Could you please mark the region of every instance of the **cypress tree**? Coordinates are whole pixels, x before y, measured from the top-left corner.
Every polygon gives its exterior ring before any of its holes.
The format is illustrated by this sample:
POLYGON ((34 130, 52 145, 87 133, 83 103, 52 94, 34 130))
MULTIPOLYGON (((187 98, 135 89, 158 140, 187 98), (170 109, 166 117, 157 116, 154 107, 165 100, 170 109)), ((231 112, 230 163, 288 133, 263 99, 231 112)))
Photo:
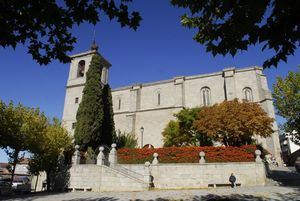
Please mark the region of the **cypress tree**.
POLYGON ((101 144, 103 144, 109 146, 112 144, 113 140, 113 136, 115 136, 115 131, 113 113, 113 108, 111 90, 110 86, 108 84, 103 87, 103 106, 104 116, 102 129, 101 144))
POLYGON ((74 135, 76 144, 80 145, 83 150, 87 150, 87 147, 92 147, 94 151, 101 143, 103 128, 104 113, 103 106, 103 95, 101 79, 102 69, 103 65, 102 63, 103 58, 99 55, 95 53, 92 58, 86 77, 86 83, 83 92, 82 100, 79 106, 76 117, 77 122, 74 135))

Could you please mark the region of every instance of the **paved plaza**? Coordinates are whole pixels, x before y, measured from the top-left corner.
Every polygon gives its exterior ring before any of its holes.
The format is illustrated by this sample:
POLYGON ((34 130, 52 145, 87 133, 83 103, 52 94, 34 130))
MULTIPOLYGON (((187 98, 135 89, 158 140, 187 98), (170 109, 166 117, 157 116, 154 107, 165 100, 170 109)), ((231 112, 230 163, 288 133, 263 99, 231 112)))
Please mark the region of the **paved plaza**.
POLYGON ((139 201, 144 200, 151 201, 184 200, 253 200, 272 200, 276 201, 283 200, 300 200, 300 188, 298 187, 264 186, 266 187, 253 187, 243 188, 243 187, 234 189, 228 188, 207 189, 195 190, 179 190, 136 192, 106 192, 102 193, 90 192, 76 192, 72 193, 50 194, 43 193, 30 195, 22 196, 11 198, 6 198, 3 200, 20 201, 81 201, 79 200, 88 201, 118 201, 125 200, 139 201))

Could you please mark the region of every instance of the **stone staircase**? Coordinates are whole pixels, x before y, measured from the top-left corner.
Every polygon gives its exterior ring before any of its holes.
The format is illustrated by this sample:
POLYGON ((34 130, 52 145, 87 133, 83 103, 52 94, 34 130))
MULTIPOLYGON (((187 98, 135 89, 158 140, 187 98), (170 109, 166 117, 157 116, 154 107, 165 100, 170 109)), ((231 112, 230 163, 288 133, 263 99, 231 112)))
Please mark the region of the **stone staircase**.
POLYGON ((100 190, 103 191, 116 191, 116 189, 119 191, 144 191, 148 189, 149 188, 149 184, 145 182, 143 178, 144 176, 124 168, 113 166, 115 167, 102 166, 103 171, 102 172, 102 182, 100 190), (115 187, 117 186, 118 188, 115 187))
POLYGON ((130 177, 138 181, 145 183, 144 179, 144 175, 138 173, 123 167, 119 165, 114 165, 116 166, 112 166, 108 167, 123 174, 123 175, 127 175, 125 176, 130 177))
POLYGON ((70 184, 69 188, 73 190, 79 189, 97 191, 143 191, 149 189, 149 175, 145 175, 141 174, 120 166, 117 162, 116 144, 112 144, 111 148, 107 157, 103 152, 105 148, 100 146, 96 164, 80 164, 80 157, 79 146, 75 146, 75 150, 74 154, 72 158, 72 167, 70 170, 70 184))
POLYGON ((77 165, 73 166, 70 170, 70 184, 69 188, 73 190, 80 189, 91 189, 91 191, 144 191, 149 188, 149 184, 143 180, 144 176, 134 172, 122 167, 111 167, 103 165, 88 165, 82 164, 84 165, 77 165))

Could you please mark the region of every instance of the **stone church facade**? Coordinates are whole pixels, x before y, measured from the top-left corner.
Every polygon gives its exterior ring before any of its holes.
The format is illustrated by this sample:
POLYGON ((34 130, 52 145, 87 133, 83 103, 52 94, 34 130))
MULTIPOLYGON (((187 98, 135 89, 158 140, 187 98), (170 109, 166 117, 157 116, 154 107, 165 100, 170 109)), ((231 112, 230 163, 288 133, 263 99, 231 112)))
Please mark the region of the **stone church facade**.
MULTIPOLYGON (((190 76, 181 76, 166 80, 149 83, 139 84, 113 89, 112 93, 115 127, 121 131, 134 133, 138 139, 139 146, 150 144, 157 148, 163 146, 162 131, 170 120, 174 119, 173 114, 178 112, 184 108, 190 108, 198 106, 207 106, 227 100, 231 100, 237 98, 259 103, 271 118, 275 118, 274 108, 271 93, 267 84, 267 79, 260 67, 251 67, 242 69, 230 68, 222 69, 222 71, 209 74, 190 76), (144 128, 142 132, 141 127, 144 128)), ((92 55, 97 53, 97 50, 93 50, 71 56, 72 60, 70 67, 69 76, 67 83, 65 101, 63 115, 63 124, 72 135, 76 124, 76 113, 81 99, 86 77, 85 77, 92 55)), ((277 125, 275 121, 273 125, 274 132, 272 136, 268 138, 262 138, 258 137, 257 140, 278 159, 280 159, 280 149, 277 125)), ((102 72, 102 82, 106 84, 108 81, 109 62, 105 62, 102 72)))

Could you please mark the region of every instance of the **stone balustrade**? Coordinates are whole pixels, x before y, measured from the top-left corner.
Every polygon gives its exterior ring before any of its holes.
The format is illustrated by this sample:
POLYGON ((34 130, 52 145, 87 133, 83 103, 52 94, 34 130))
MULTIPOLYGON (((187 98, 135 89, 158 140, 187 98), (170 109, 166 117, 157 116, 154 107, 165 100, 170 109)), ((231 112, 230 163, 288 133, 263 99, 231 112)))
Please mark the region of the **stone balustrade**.
POLYGON ((78 145, 75 146, 75 151, 72 157, 72 165, 79 165, 80 163, 80 151, 79 150, 80 146, 78 145))
POLYGON ((104 147, 102 145, 99 149, 99 153, 97 157, 97 165, 105 165, 105 156, 103 152, 104 151, 104 147))
POLYGON ((205 152, 201 151, 199 154, 200 158, 199 163, 201 164, 206 163, 205 158, 204 160, 205 154, 205 152))

